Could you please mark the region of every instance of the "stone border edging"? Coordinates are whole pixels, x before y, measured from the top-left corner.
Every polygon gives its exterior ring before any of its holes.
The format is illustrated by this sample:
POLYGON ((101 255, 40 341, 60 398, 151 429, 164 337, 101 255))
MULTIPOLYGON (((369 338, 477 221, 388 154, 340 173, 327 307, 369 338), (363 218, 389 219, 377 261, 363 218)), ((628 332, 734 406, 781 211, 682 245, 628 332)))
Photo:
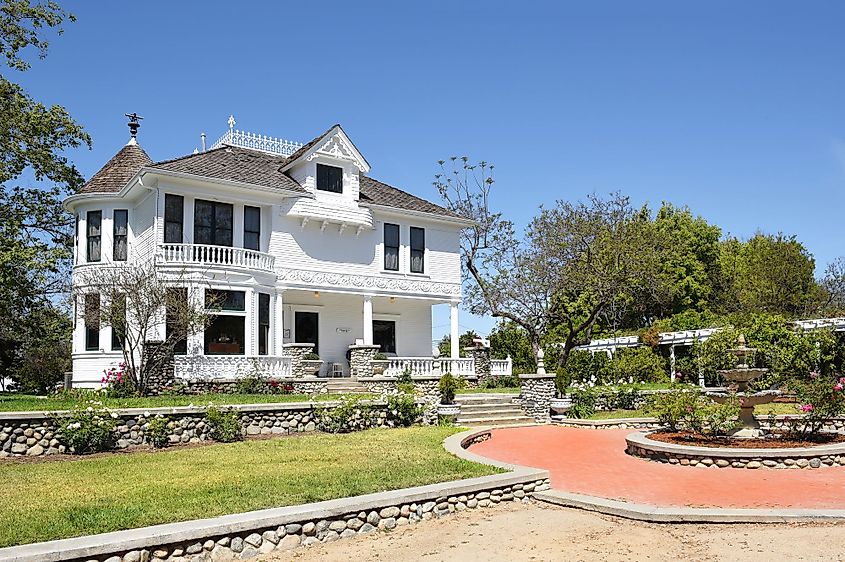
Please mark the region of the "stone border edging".
POLYGON ((636 418, 617 418, 597 420, 569 418, 556 418, 552 415, 552 424, 566 427, 573 427, 597 429, 624 429, 657 427, 661 425, 657 419, 652 417, 636 418))
POLYGON ((845 521, 845 509, 756 508, 699 508, 664 506, 633 503, 616 500, 554 490, 547 490, 533 493, 536 500, 564 507, 574 508, 646 522, 659 523, 774 523, 836 521, 845 521))
POLYGON ((813 447, 791 448, 766 448, 754 449, 705 447, 680 445, 649 439, 648 433, 637 432, 626 435, 627 451, 629 455, 665 463, 684 465, 697 465, 754 469, 763 468, 817 468, 825 466, 845 465, 845 443, 838 443, 813 447))
POLYGON ((157 546, 195 542, 310 521, 338 518, 351 513, 363 512, 406 504, 441 501, 437 498, 445 498, 525 485, 535 486, 539 480, 545 483, 537 489, 547 489, 549 474, 546 470, 511 465, 478 456, 463 449, 462 443, 490 430, 480 429, 458 433, 444 440, 444 448, 459 457, 484 464, 512 470, 506 473, 427 485, 306 504, 259 510, 205 519, 163 524, 127 530, 10 547, 0 549, 0 561, 7 562, 39 561, 48 562, 98 558, 106 555, 153 549, 157 546))

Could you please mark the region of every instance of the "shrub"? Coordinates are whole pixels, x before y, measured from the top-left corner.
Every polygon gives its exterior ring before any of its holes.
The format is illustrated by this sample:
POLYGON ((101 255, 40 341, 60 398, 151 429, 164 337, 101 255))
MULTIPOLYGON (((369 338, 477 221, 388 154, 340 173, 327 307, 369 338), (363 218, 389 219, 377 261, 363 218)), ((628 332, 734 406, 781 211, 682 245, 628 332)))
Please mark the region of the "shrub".
POLYGON ((99 402, 89 401, 87 406, 83 405, 78 406, 68 415, 55 420, 60 432, 60 439, 73 453, 84 454, 108 450, 112 447, 114 436, 116 413, 111 412, 99 402))
POLYGON ((229 410, 225 411, 213 406, 208 406, 206 413, 206 421, 210 428, 210 436, 214 441, 223 442, 234 442, 242 439, 240 420, 238 412, 234 410, 229 410))
POLYGON ((303 356, 303 360, 320 360, 320 356, 318 354, 311 352, 309 352, 303 356))
POLYGON ((441 404, 453 404, 456 390, 459 388, 458 383, 451 373, 447 373, 441 376, 438 386, 438 388, 441 398, 441 404))
POLYGON ((165 448, 169 443, 169 430, 167 418, 161 415, 158 415, 148 420, 144 433, 146 441, 154 448, 165 448))
POLYGON ((382 361, 388 360, 386 354, 379 352, 374 355, 373 360, 382 361))
POLYGON ((277 380, 270 380, 267 387, 270 393, 275 394, 292 394, 295 390, 294 384, 288 383, 283 383, 277 380))
POLYGON ((360 399, 353 397, 346 396, 341 399, 339 404, 335 406, 321 406, 314 411, 319 430, 331 433, 345 433, 357 430, 367 429, 371 425, 372 413, 370 406, 361 403, 360 399))
POLYGON ((615 354, 611 362, 613 376, 616 381, 643 382, 664 382, 668 380, 668 368, 665 359, 648 346, 640 346, 640 347, 620 349, 615 354))
POLYGON ((398 396, 388 396, 386 400, 387 402, 387 419, 390 424, 394 426, 406 427, 414 424, 419 421, 423 412, 423 408, 417 404, 413 396, 407 394, 403 394, 398 396))
POLYGON ((619 381, 612 380, 612 372, 608 355, 602 352, 593 354, 587 351, 577 350, 570 353, 566 366, 559 370, 556 379, 556 386, 561 395, 565 394, 567 388, 574 385, 594 386, 619 381))
POLYGON ((501 375, 499 376, 493 376, 485 380, 481 388, 520 388, 520 381, 518 375, 501 375))
POLYGON ((665 393, 657 394, 652 396, 646 409, 651 415, 655 417, 671 431, 686 430, 704 436, 711 436, 722 435, 737 427, 740 423, 737 419, 739 412, 739 401, 735 395, 722 404, 718 404, 705 396, 697 389, 680 390, 676 389, 665 393))
POLYGON ((824 376, 817 373, 811 373, 806 379, 794 381, 791 385, 796 394, 800 409, 804 415, 790 421, 790 431, 808 438, 817 438, 821 432, 826 421, 845 413, 845 377, 824 376))
POLYGON ((105 370, 101 382, 104 386, 104 390, 109 397, 116 398, 123 398, 133 396, 137 394, 136 389, 130 378, 125 371, 125 363, 121 362, 118 367, 111 367, 105 370))
POLYGON ((620 386, 618 387, 612 386, 600 391, 599 396, 604 399, 607 409, 613 410, 614 409, 631 410, 636 409, 639 404, 640 390, 635 386, 620 386))
POLYGON ((410 368, 406 368, 400 374, 397 378, 397 389, 401 392, 407 394, 413 394, 415 389, 411 374, 410 368))
POLYGON ((568 413, 569 417, 580 419, 588 418, 595 414, 596 408, 596 397, 594 393, 589 390, 577 390, 572 393, 572 405, 568 413))

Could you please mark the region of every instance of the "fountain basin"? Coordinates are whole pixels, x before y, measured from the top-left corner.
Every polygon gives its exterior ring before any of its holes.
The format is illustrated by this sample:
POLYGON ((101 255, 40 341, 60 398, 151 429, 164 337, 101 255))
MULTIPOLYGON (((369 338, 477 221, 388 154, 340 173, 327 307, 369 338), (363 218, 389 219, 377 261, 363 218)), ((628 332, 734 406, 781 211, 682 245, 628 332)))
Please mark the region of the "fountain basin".
POLYGON ((746 367, 737 369, 718 371, 720 375, 724 377, 727 380, 738 383, 748 383, 767 374, 769 369, 763 368, 750 368, 746 367))
POLYGON ((655 432, 634 432, 626 437, 627 453, 632 456, 679 466, 760 469, 808 469, 839 466, 845 467, 845 443, 826 444, 808 447, 782 448, 754 448, 710 447, 682 445, 654 440, 648 437, 655 432))

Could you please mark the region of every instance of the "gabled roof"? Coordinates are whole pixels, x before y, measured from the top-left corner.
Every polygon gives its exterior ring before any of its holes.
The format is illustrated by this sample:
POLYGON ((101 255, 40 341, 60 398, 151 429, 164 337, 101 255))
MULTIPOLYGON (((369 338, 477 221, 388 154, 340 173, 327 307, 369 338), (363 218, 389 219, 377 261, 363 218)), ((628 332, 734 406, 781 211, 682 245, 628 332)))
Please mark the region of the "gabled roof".
POLYGON ((209 151, 170 160, 155 163, 148 166, 150 169, 182 173, 211 178, 281 189, 295 192, 308 193, 303 187, 279 169, 289 160, 283 156, 232 146, 223 146, 209 151))
POLYGON ((360 201, 364 203, 432 214, 455 218, 463 218, 445 208, 362 174, 359 177, 360 201))
MULTIPOLYGON (((333 137, 337 136, 340 140, 336 140, 332 149, 336 150, 336 152, 331 151, 323 152, 324 146, 317 150, 317 152, 344 159, 351 160, 358 167, 361 172, 365 173, 369 171, 370 165, 351 140, 343 129, 340 124, 335 124, 323 133, 302 146, 302 147, 290 155, 282 168, 283 172, 288 170, 301 159, 308 156, 316 146, 325 141, 327 145, 332 143, 333 137), (343 154, 344 149, 348 154, 343 154)), ((310 160, 310 156, 306 159, 310 160)))
POLYGON ((143 149, 133 139, 116 154, 97 172, 91 178, 79 191, 79 193, 115 193, 119 191, 145 166, 153 162, 143 149))

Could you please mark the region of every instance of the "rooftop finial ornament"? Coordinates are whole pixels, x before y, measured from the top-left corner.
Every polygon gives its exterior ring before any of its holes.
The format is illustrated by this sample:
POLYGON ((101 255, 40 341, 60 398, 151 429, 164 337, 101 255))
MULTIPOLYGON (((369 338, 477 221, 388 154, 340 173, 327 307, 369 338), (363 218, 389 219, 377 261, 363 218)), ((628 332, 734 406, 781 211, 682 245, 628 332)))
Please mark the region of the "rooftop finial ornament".
POLYGON ((126 117, 130 119, 128 125, 130 129, 131 138, 136 140, 138 130, 140 126, 140 121, 144 118, 136 114, 138 113, 134 112, 130 114, 125 114, 126 117))
POLYGON ((230 116, 228 119, 228 125, 230 130, 232 130, 234 127, 236 123, 234 116, 230 114, 230 116))

